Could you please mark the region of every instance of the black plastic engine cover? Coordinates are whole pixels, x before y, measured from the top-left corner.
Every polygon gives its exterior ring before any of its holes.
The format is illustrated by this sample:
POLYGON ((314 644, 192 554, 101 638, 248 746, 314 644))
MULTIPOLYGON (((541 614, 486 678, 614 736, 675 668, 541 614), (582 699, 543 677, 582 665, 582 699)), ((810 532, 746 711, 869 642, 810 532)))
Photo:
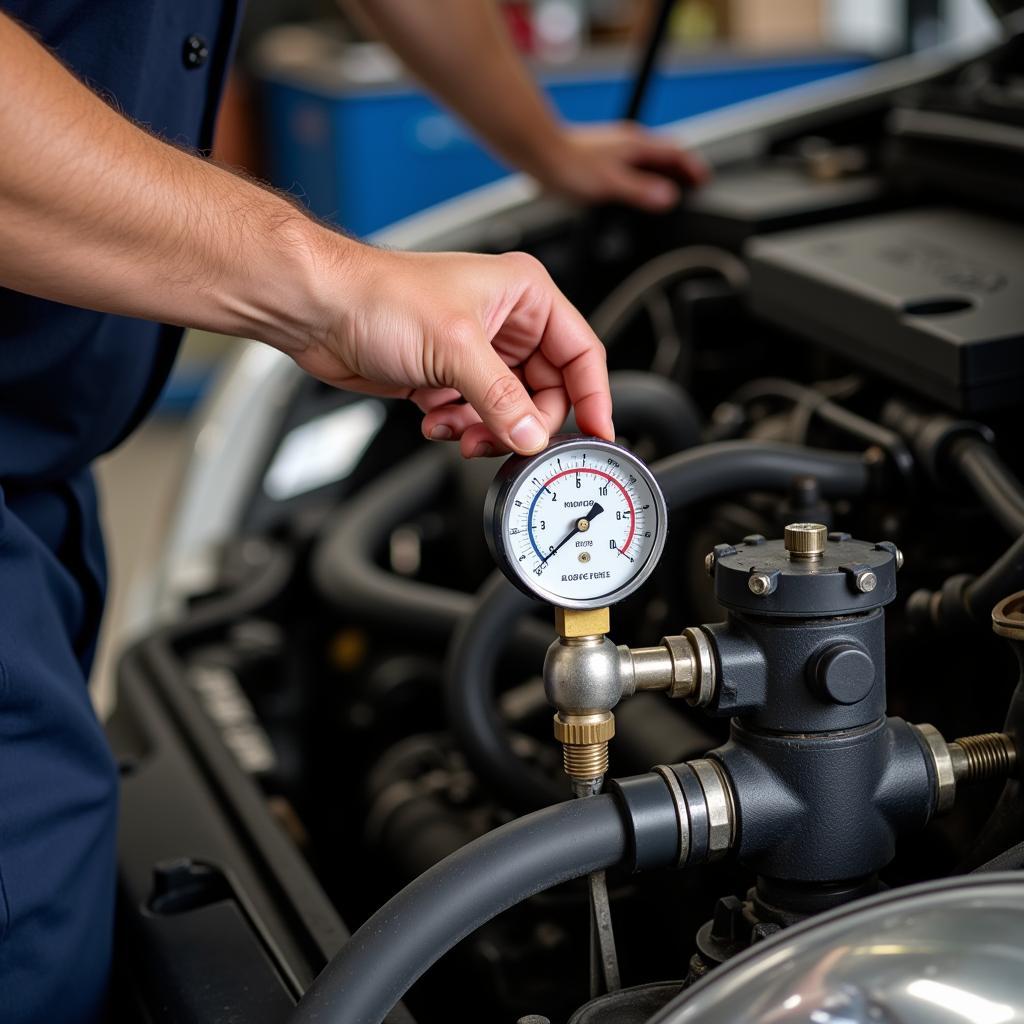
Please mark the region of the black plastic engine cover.
POLYGON ((1018 225, 958 209, 930 208, 885 214, 754 239, 745 248, 751 272, 750 298, 754 313, 797 334, 839 350, 852 361, 898 379, 912 389, 962 411, 981 411, 1013 405, 1024 395, 1024 230, 1018 225))

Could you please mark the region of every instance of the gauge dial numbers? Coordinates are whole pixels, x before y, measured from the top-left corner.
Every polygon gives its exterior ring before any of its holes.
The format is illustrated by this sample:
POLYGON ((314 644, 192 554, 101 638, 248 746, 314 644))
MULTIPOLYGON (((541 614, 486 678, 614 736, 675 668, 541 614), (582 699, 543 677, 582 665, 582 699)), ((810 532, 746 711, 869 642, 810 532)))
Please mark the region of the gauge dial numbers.
POLYGON ((559 439, 541 454, 527 458, 513 456, 500 473, 488 501, 488 539, 503 571, 521 589, 562 608, 594 608, 617 602, 637 588, 653 569, 664 545, 666 526, 665 505, 659 489, 648 468, 627 449, 594 438, 559 439))

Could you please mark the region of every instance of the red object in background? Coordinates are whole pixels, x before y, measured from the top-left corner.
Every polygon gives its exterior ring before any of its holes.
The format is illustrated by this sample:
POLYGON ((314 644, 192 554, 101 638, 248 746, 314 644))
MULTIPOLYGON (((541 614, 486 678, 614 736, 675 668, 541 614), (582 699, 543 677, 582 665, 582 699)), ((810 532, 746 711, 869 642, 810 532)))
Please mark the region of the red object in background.
POLYGON ((516 2, 502 3, 501 8, 509 34, 518 50, 524 53, 532 53, 534 49, 534 36, 532 18, 532 5, 528 2, 516 2))

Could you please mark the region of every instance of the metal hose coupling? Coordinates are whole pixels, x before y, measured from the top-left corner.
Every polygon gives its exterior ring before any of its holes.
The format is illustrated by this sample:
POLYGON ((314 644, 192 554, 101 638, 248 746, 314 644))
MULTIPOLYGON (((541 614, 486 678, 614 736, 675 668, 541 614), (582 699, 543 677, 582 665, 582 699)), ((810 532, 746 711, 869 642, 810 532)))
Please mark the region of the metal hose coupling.
POLYGON ((634 872, 670 866, 679 867, 718 860, 736 846, 739 832, 737 804, 730 778, 723 765, 712 756, 672 765, 661 765, 644 775, 612 780, 609 786, 619 803, 627 824, 630 840, 626 863, 634 872))
POLYGON ((601 777, 608 771, 608 743, 615 733, 613 709, 622 698, 640 691, 661 691, 697 706, 707 706, 714 698, 716 683, 716 661, 709 636, 702 628, 689 628, 677 636, 663 638, 658 647, 632 649, 624 645, 616 646, 609 638, 609 612, 607 608, 583 610, 556 609, 555 621, 558 637, 547 650, 543 671, 547 701, 555 708, 554 735, 563 748, 563 764, 566 774, 577 782, 601 777))
POLYGON ((1017 771, 1017 751, 1012 737, 1004 733, 989 733, 959 738, 948 743, 931 724, 913 726, 921 738, 931 758, 934 771, 936 790, 935 814, 947 811, 954 805, 958 785, 1012 777, 1017 771))

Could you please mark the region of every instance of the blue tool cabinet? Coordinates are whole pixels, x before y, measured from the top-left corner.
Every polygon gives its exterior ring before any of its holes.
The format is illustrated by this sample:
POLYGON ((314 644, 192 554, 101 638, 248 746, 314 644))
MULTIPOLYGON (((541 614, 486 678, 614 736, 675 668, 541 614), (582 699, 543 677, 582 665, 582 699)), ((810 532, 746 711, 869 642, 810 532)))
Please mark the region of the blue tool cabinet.
MULTIPOLYGON (((272 45, 263 52, 261 94, 267 121, 269 170, 273 183, 299 195, 314 212, 361 236, 438 202, 501 177, 509 171, 484 151, 458 122, 411 83, 400 78, 369 84, 346 77, 343 53, 297 68, 293 52, 290 62, 275 62, 272 45)), ((745 56, 729 53, 705 53, 686 58, 673 57, 653 83, 645 108, 645 122, 657 125, 865 66, 870 59, 859 55, 745 56)), ((612 119, 625 107, 633 55, 619 50, 581 60, 581 65, 538 69, 538 74, 555 107, 569 120, 582 122, 612 119)))

